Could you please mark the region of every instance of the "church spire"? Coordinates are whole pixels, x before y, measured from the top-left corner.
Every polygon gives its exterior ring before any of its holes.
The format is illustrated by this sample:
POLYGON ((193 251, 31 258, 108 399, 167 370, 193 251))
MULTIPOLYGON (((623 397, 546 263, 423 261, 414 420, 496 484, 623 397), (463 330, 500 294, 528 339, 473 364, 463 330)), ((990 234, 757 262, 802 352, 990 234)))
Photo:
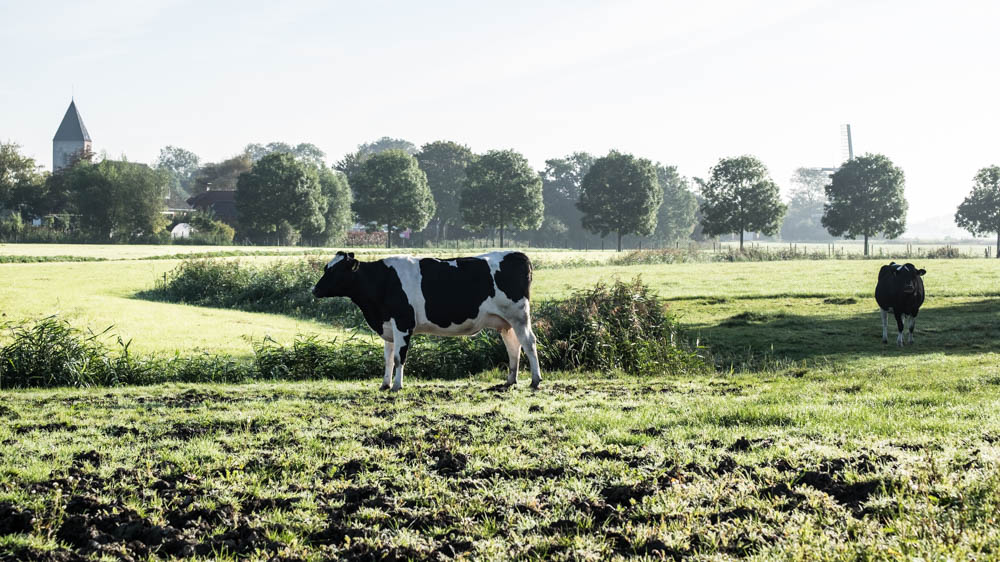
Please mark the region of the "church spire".
POLYGON ((75 101, 72 100, 59 127, 52 141, 91 141, 89 134, 75 105, 75 101))
POLYGON ((90 152, 92 145, 91 137, 80 116, 75 104, 75 100, 72 100, 53 139, 53 164, 52 168, 54 172, 71 165, 80 158, 90 152))

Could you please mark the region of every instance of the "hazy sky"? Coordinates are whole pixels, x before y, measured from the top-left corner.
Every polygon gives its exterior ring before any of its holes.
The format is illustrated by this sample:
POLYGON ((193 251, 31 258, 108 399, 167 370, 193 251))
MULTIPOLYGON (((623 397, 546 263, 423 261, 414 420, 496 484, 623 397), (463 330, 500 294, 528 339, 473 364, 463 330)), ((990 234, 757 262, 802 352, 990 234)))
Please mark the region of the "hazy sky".
POLYGON ((677 166, 684 176, 703 176, 720 157, 752 153, 763 160, 784 190, 796 166, 837 166, 841 154, 839 126, 851 122, 856 153, 883 152, 905 171, 911 222, 955 212, 978 168, 1000 163, 1000 32, 1000 2, 839 1, 565 2, 528 1, 484 2, 216 2, 176 1, 0 2, 0 139, 16 141, 49 169, 52 138, 73 93, 97 151, 150 163, 165 144, 185 147, 209 162, 231 157, 249 142, 314 142, 333 162, 360 143, 387 135, 421 143, 442 139, 463 142, 479 153, 494 148, 515 148, 541 169, 545 160, 582 149, 600 155, 613 148, 677 166))

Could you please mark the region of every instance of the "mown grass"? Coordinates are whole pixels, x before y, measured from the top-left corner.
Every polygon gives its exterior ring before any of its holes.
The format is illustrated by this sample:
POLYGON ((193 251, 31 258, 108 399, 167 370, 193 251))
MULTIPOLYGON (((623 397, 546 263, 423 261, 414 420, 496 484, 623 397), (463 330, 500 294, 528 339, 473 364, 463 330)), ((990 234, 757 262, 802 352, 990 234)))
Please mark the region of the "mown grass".
MULTIPOLYGON (((312 336, 325 340, 348 337, 349 333, 328 323, 293 317, 147 301, 133 298, 137 292, 150 288, 168 272, 178 265, 179 261, 144 261, 140 262, 96 262, 74 263, 0 264, 0 320, 13 321, 42 318, 57 314, 79 327, 101 331, 110 326, 126 341, 131 340, 134 351, 141 353, 178 354, 210 353, 229 354, 246 357, 252 354, 252 342, 269 337, 281 343, 291 343, 297 335, 312 336)), ((279 258, 256 258, 263 262, 279 258)))
POLYGON ((995 366, 978 376, 945 375, 928 388, 904 372, 811 372, 799 377, 767 375, 673 377, 650 381, 618 377, 583 380, 572 374, 550 373, 540 392, 492 390, 504 376, 496 371, 461 381, 411 384, 395 397, 375 392, 377 382, 226 385, 172 385, 104 390, 5 393, 0 410, 0 550, 15 558, 89 556, 153 558, 270 559, 574 559, 715 557, 773 559, 993 558, 1000 547, 996 522, 1000 428, 996 390, 1000 377, 995 366))

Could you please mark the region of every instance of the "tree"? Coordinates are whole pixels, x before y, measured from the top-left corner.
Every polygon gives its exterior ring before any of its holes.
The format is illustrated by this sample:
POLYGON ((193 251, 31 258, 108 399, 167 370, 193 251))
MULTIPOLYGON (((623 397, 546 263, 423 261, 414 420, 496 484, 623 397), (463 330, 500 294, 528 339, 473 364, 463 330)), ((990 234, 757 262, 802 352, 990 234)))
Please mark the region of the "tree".
POLYGON ((181 207, 191 195, 191 190, 195 175, 198 170, 199 157, 191 151, 170 145, 162 148, 155 164, 156 168, 165 170, 169 174, 168 197, 170 207, 181 207))
POLYGON ((436 238, 440 240, 445 234, 448 226, 456 225, 461 221, 460 202, 460 194, 465 185, 467 166, 476 158, 469 147, 448 141, 436 141, 422 146, 420 151, 415 155, 421 168, 426 173, 428 185, 433 195, 436 207, 434 219, 437 224, 436 238))
POLYGON ((347 230, 353 222, 351 209, 353 197, 346 177, 343 173, 324 167, 318 169, 318 177, 322 194, 326 200, 327 206, 324 215, 324 229, 320 232, 304 231, 303 236, 317 245, 331 246, 339 243, 345 236, 347 230))
POLYGON ((349 180, 355 196, 354 209, 361 220, 378 226, 386 225, 387 237, 387 247, 391 247, 394 228, 420 230, 426 227, 435 211, 435 203, 427 182, 426 174, 421 170, 416 159, 403 150, 391 149, 369 156, 349 180))
POLYGON ((523 229, 538 229, 543 221, 542 181, 538 174, 533 170, 524 156, 512 150, 491 150, 471 163, 466 170, 466 188, 461 192, 460 207, 464 223, 473 228, 499 228, 500 246, 504 246, 504 231, 507 226, 523 229))
POLYGON ((663 200, 658 210, 654 235, 657 239, 668 242, 685 239, 691 235, 695 227, 698 202, 695 196, 690 190, 687 178, 678 174, 675 166, 667 166, 657 163, 656 167, 657 179, 663 193, 663 200))
POLYGON ((992 166, 979 170, 974 178, 974 185, 972 191, 959 206, 955 216, 955 221, 958 226, 967 230, 975 236, 979 236, 991 233, 997 233, 997 248, 996 257, 1000 259, 1000 167, 992 166))
POLYGON ((240 155, 218 163, 209 163, 199 169, 195 176, 190 195, 196 195, 209 190, 216 191, 232 191, 237 189, 237 182, 240 175, 251 170, 253 163, 250 158, 240 155))
POLYGON ((847 162, 834 173, 830 184, 826 186, 825 191, 828 201, 825 205, 822 223, 833 236, 845 235, 848 239, 854 239, 859 235, 864 237, 864 256, 869 255, 869 238, 881 233, 888 238, 897 238, 905 229, 905 220, 907 205, 904 195, 904 173, 885 156, 878 154, 866 154, 847 162))
POLYGON ((71 205, 80 216, 80 227, 96 239, 130 242, 153 240, 162 233, 167 221, 163 213, 169 178, 164 170, 154 169, 144 164, 122 161, 104 160, 95 164, 83 161, 65 171, 64 180, 70 191, 71 205))
POLYGON ((20 154, 20 145, 12 142, 0 144, 0 210, 14 210, 21 214, 36 212, 36 208, 40 205, 40 199, 43 193, 45 175, 40 172, 40 168, 33 158, 20 154))
POLYGON ((830 183, 830 173, 826 168, 802 168, 796 169, 791 180, 793 187, 788 205, 788 211, 781 228, 781 237, 786 240, 823 240, 831 237, 821 223, 825 202, 826 204, 825 186, 830 183))
POLYGON ((546 160, 546 167, 542 173, 543 187, 543 198, 545 218, 542 228, 553 234, 559 234, 566 237, 572 245, 581 244, 587 233, 582 226, 583 213, 575 206, 580 199, 580 187, 584 178, 596 158, 587 152, 575 152, 565 157, 546 160))
POLYGON ((583 212, 582 225, 586 230, 605 236, 611 232, 617 232, 617 250, 622 251, 622 236, 626 234, 651 235, 656 227, 657 212, 662 202, 663 194, 658 182, 655 168, 649 160, 611 150, 608 155, 597 159, 582 180, 580 198, 577 206, 583 212))
POLYGON ((742 252, 745 232, 759 232, 770 236, 777 232, 787 208, 780 200, 779 188, 770 177, 764 164, 752 155, 721 159, 711 170, 709 180, 702 185, 702 194, 704 201, 701 205, 703 232, 709 236, 739 232, 742 252))
POLYGON ((235 198, 239 218, 238 229, 241 237, 257 242, 276 241, 280 244, 296 244, 305 232, 316 235, 323 232, 326 224, 324 214, 327 210, 327 201, 323 194, 316 168, 299 162, 290 154, 278 152, 265 156, 255 163, 250 171, 239 176, 235 198))
POLYGON ((251 160, 251 162, 256 162, 265 156, 277 152, 290 154, 296 158, 300 162, 313 165, 320 169, 326 166, 325 162, 326 154, 312 143, 301 143, 293 147, 287 143, 279 142, 272 142, 265 145, 254 143, 250 143, 244 148, 243 156, 251 160))
POLYGON ((411 142, 401 139, 397 139, 386 136, 369 143, 359 145, 357 151, 348 154, 334 165, 334 168, 346 174, 350 182, 354 173, 358 171, 365 160, 374 155, 389 150, 401 150, 412 156, 418 152, 417 147, 411 142))

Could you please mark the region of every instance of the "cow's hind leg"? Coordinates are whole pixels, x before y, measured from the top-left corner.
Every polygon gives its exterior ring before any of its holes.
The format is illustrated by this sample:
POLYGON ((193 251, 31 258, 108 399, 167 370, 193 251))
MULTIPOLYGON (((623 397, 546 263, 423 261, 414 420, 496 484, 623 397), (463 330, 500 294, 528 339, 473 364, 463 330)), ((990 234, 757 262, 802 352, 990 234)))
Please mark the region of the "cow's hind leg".
POLYGON ((387 340, 384 344, 385 371, 382 385, 379 390, 386 390, 390 388, 393 373, 394 355, 393 344, 387 340))
POLYGON ((897 345, 901 347, 904 345, 904 325, 903 316, 900 312, 896 312, 895 317, 897 324, 898 335, 897 336, 897 345))
POLYGON ((887 329, 888 323, 888 311, 884 309, 880 309, 881 314, 882 326, 882 342, 886 345, 888 342, 888 333, 887 329))
POLYGON ((412 332, 405 332, 398 330, 393 321, 393 341, 394 351, 393 355, 394 365, 394 378, 391 391, 395 392, 401 390, 402 384, 403 370, 412 334, 412 332))
POLYGON ((509 371, 506 386, 512 386, 516 384, 519 370, 519 362, 521 350, 521 345, 517 336, 514 332, 513 327, 508 326, 499 330, 500 335, 505 345, 509 359, 509 371))

